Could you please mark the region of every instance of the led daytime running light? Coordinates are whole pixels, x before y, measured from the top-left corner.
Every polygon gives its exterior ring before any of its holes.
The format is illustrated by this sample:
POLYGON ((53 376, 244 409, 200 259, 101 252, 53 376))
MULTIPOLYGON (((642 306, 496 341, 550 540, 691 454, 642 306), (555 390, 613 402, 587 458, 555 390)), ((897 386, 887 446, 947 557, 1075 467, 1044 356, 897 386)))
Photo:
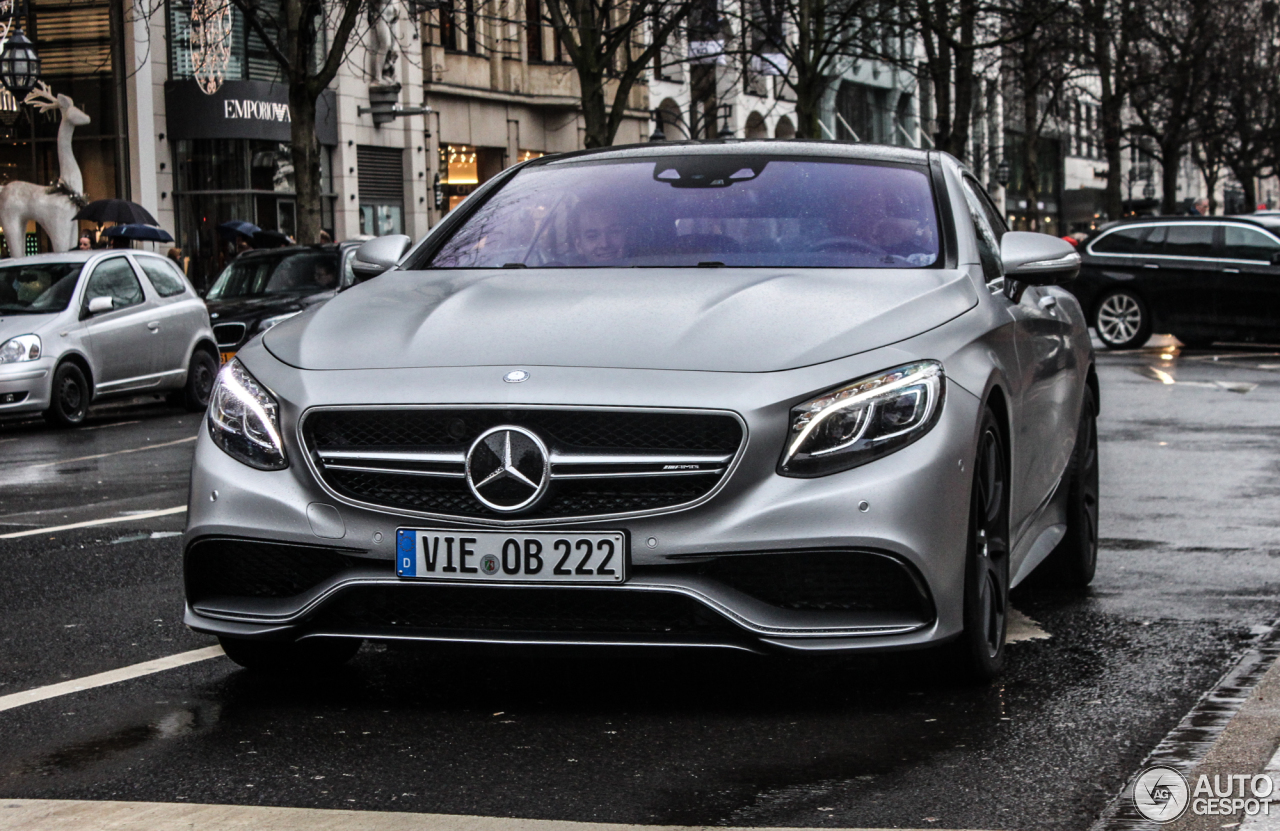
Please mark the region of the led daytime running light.
POLYGON ((925 364, 917 371, 891 382, 874 386, 869 389, 856 393, 843 400, 815 411, 799 434, 790 445, 787 452, 788 459, 794 457, 813 431, 833 415, 846 409, 863 404, 872 399, 880 397, 895 390, 921 383, 940 374, 940 367, 935 364, 925 364))

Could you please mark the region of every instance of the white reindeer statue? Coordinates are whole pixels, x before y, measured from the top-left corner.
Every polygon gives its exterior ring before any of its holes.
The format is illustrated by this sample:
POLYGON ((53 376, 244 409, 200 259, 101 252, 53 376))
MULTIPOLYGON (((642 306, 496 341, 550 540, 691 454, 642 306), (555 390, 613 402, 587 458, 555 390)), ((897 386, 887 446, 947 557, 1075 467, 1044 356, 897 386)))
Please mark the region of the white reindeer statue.
POLYGON ((25 256, 26 223, 33 219, 44 229, 55 252, 70 251, 77 238, 73 216, 85 203, 81 170, 73 155, 72 138, 75 127, 90 124, 90 118, 65 95, 54 95, 46 83, 41 83, 40 88, 30 93, 23 101, 45 113, 57 107, 62 115, 57 137, 59 169, 59 178, 54 184, 46 186, 20 181, 9 182, 0 189, 0 220, 11 257, 25 256))

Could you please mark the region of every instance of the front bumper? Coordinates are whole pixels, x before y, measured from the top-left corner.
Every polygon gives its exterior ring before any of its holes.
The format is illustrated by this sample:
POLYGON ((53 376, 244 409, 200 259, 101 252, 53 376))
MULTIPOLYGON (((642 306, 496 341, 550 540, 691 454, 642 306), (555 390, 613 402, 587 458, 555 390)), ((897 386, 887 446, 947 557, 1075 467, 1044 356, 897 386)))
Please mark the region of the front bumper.
MULTIPOLYGON (((395 531, 398 527, 451 524, 343 503, 315 480, 291 431, 286 431, 290 468, 272 472, 251 470, 225 455, 202 429, 196 450, 187 533, 187 624, 199 631, 230 637, 288 639, 328 636, 470 642, 706 646, 765 651, 883 650, 921 647, 960 633, 971 463, 979 406, 977 398, 951 382, 941 418, 929 434, 890 456, 843 473, 812 479, 783 478, 774 472, 792 403, 831 385, 832 366, 765 375, 538 368, 541 386, 523 390, 519 403, 595 406, 710 407, 738 412, 747 424, 746 446, 736 469, 712 499, 691 508, 646 516, 557 522, 565 530, 624 530, 630 537, 630 580, 620 586, 478 586, 400 581, 394 574, 395 531), (857 597, 850 603, 799 602, 726 576, 734 565, 767 552, 782 578, 797 573, 816 586, 843 579, 857 597), (258 569, 270 557, 226 551, 254 546, 245 540, 290 546, 285 561, 305 563, 311 577, 296 585, 264 587, 247 578, 241 586, 205 576, 258 569), (588 400, 582 390, 600 390, 612 400, 588 400)), ((404 403, 393 390, 439 390, 440 403, 484 401, 470 370, 408 370, 373 373, 278 372, 266 356, 248 368, 278 395, 285 423, 297 423, 298 401, 404 403)), ((845 359, 834 372, 841 381, 905 361, 882 354, 845 359)))
POLYGON ((0 365, 0 417, 13 414, 40 412, 48 408, 50 402, 53 366, 53 359, 43 357, 34 361, 0 365))

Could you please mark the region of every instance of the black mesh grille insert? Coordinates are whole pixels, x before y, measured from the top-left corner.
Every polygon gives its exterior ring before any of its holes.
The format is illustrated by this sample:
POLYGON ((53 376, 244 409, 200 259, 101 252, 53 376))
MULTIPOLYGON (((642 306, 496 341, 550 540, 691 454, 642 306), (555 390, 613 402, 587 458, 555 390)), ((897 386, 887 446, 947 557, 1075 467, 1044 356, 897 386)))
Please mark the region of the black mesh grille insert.
POLYGON ((399 629, 503 632, 520 634, 569 633, 584 635, 618 635, 665 636, 738 631, 732 624, 692 599, 680 595, 654 592, 549 588, 543 589, 416 585, 395 586, 358 586, 347 590, 319 614, 315 624, 343 629, 399 629))
POLYGON ((782 608, 800 610, 901 612, 927 619, 932 616, 930 602, 906 566, 887 556, 862 551, 793 551, 723 557, 699 567, 700 572, 755 598, 782 608))
POLYGON ((286 598, 300 594, 335 575, 364 561, 332 549, 246 540, 213 538, 198 540, 187 549, 185 560, 185 576, 188 598, 192 603, 218 596, 268 598, 286 598))
MULTIPOLYGON (((306 418, 303 436, 310 450, 400 450, 465 452, 482 432, 498 425, 513 424, 535 431, 553 451, 639 453, 659 455, 696 452, 730 455, 737 451, 744 435, 737 419, 724 414, 488 409, 484 410, 363 410, 321 411, 306 418)), ((535 508, 518 515, 529 518, 573 517, 650 510, 696 501, 717 486, 723 474, 555 481, 535 508)), ((332 489, 351 499, 404 510, 474 518, 512 517, 492 511, 476 500, 463 480, 320 467, 322 475, 332 489)))

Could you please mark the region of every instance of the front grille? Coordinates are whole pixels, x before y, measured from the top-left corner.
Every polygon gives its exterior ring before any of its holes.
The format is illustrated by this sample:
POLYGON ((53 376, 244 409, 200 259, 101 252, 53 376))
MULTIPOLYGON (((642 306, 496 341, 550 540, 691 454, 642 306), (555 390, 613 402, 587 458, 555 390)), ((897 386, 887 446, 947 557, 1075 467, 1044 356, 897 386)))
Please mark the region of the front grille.
POLYGON ((302 427, 303 440, 325 482, 338 494, 357 501, 400 510, 473 519, 556 519, 666 509, 695 501, 710 493, 723 479, 744 438, 740 421, 730 414, 713 413, 480 408, 474 409, 322 410, 308 415, 302 427), (466 451, 483 432, 502 425, 520 426, 538 435, 550 453, 550 483, 544 496, 530 508, 516 514, 494 511, 475 498, 464 478, 466 451))
POLYGON ((785 609, 820 611, 868 611, 902 613, 925 619, 932 618, 931 605, 923 585, 906 565, 887 555, 861 551, 800 551, 734 555, 722 557, 698 567, 698 572, 762 601, 785 609))
POLYGON ((505 588, 464 586, 403 585, 399 586, 361 586, 348 589, 318 615, 314 624, 320 629, 391 630, 496 632, 526 635, 550 634, 594 636, 624 635, 657 637, 738 632, 737 627, 699 603, 682 595, 657 592, 552 588, 505 588))
POLYGON ((302 593, 361 562, 343 551, 315 546, 306 546, 237 539, 205 538, 195 542, 186 550, 184 574, 188 599, 192 603, 216 597, 288 598, 302 593))
POLYGON ((220 349, 234 348, 239 345, 244 338, 248 326, 242 322, 229 322, 213 325, 213 331, 215 339, 220 349))

